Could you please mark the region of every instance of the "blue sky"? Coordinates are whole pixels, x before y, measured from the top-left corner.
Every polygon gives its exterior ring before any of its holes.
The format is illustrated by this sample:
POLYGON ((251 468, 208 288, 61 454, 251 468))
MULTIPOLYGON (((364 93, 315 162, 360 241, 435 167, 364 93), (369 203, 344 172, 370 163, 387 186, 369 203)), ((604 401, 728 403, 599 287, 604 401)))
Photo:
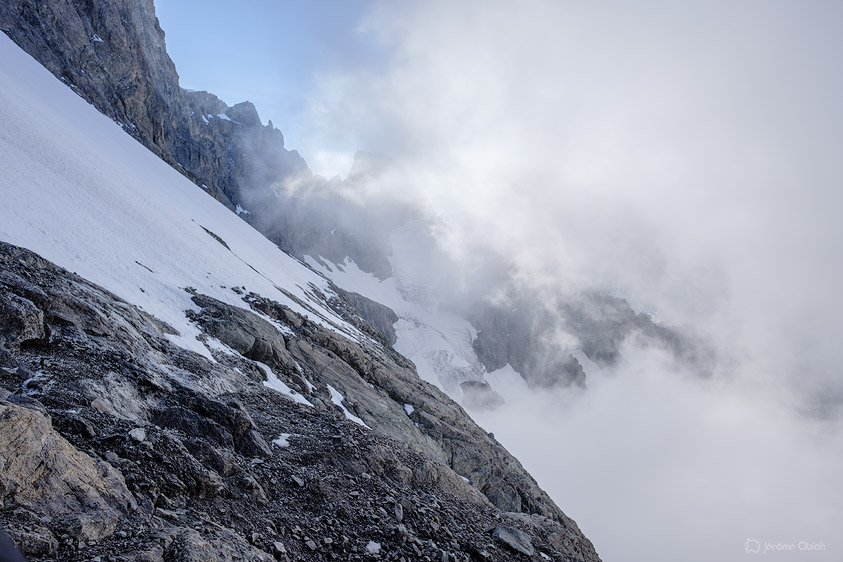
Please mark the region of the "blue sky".
MULTIPOLYGON (((239 3, 216 0, 156 0, 156 13, 165 32, 168 51, 178 70, 182 87, 212 92, 230 105, 248 100, 255 104, 264 123, 269 120, 285 134, 287 148, 297 149, 310 161, 309 133, 306 121, 308 98, 317 87, 317 76, 337 69, 378 63, 379 51, 370 36, 358 30, 360 22, 373 3, 369 0, 314 0, 302 1, 280 0, 255 0, 239 3)), ((358 147, 334 146, 334 150, 352 153, 358 147)))

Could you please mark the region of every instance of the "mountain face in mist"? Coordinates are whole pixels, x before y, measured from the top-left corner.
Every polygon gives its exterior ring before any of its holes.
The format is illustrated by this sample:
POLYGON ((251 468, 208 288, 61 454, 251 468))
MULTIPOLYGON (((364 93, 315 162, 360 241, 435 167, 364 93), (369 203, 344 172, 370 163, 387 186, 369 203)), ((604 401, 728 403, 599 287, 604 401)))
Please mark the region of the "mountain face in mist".
MULTIPOLYGON (((249 266, 248 276, 213 284, 199 275, 174 285, 181 294, 167 310, 125 312, 141 302, 120 293, 129 305, 91 282, 116 290, 101 279, 81 279, 20 248, 4 246, 2 363, 3 411, 17 429, 56 444, 57 455, 75 460, 84 476, 98 470, 96 508, 80 519, 77 508, 64 506, 62 524, 40 520, 57 506, 18 495, 5 508, 26 510, 27 524, 8 517, 2 519, 33 557, 83 557, 78 542, 104 542, 102 553, 149 548, 151 559, 179 560, 229 544, 218 559, 294 556, 304 560, 350 548, 338 529, 353 529, 355 540, 373 531, 357 520, 357 509, 346 497, 374 484, 379 492, 366 498, 369 520, 374 521, 379 543, 412 557, 507 559, 508 548, 524 553, 536 547, 560 560, 598 560, 591 543, 503 447, 474 423, 464 410, 493 410, 506 399, 493 373, 511 372, 536 389, 588 385, 582 357, 602 368, 617 364, 624 341, 634 336, 704 370, 709 356, 698 343, 634 311, 626 301, 597 292, 568 296, 511 287, 504 259, 474 295, 430 280, 460 268, 435 241, 433 219, 399 198, 365 199, 365 186, 389 175, 390 159, 361 151, 346 180, 315 177, 298 154, 285 148, 282 132, 261 122, 255 107, 247 102, 229 107, 211 93, 182 90, 150 0, 86 2, 13 0, 0 6, 0 28, 52 73, 156 155, 232 211, 226 218, 178 223, 199 233, 227 267, 249 266), (233 212, 299 261, 286 284, 266 273, 269 266, 246 260, 231 233, 247 227, 233 212), (291 435, 308 443, 308 452, 276 459, 271 442, 286 451, 291 435), (140 535, 114 535, 128 521, 151 519, 140 535), (65 374, 86 364, 97 384, 65 374), (190 517, 215 528, 201 536, 189 527, 190 517), (152 450, 160 449, 176 460, 162 469, 152 450), (233 526, 212 511, 244 513, 233 526), (359 421, 377 434, 361 433, 342 420, 359 421), (282 505, 287 500, 306 512, 298 518, 282 505), (277 522, 266 534, 260 529, 264 519, 277 522), (99 461, 79 457, 79 450, 92 451, 99 461), (324 512, 338 513, 333 523, 319 519, 324 512), (444 528, 452 545, 445 547, 438 529, 444 528), (439 542, 426 551, 419 537, 439 542), (279 388, 301 405, 276 396, 279 388), (297 486, 279 489, 278 480, 297 486)), ((104 228, 99 237, 124 242, 126 258, 154 277, 166 269, 134 255, 139 246, 104 228)), ((192 209, 200 200, 170 201, 170 176, 159 187, 137 184, 156 204, 192 209)), ((138 228, 171 252, 176 234, 146 226, 138 228)), ((216 264, 194 266, 212 277, 224 277, 216 264)), ((3 486, 25 486, 23 469, 3 486)), ((185 245, 185 255, 204 255, 212 250, 185 245)), ((349 552, 362 555, 365 545, 355 543, 349 552)))
POLYGON ((356 306, 389 323, 389 312, 371 302, 334 289, 331 282, 292 258, 85 103, 6 39, 0 36, 0 120, 0 163, 5 173, 1 187, 0 236, 16 243, 0 245, 0 523, 32 560, 191 561, 369 559, 511 560, 518 553, 560 560, 599 561, 591 543, 507 451, 440 390, 420 379, 412 364, 390 347, 387 338, 356 313, 356 306))
MULTIPOLYGON (((360 152, 345 182, 313 175, 296 152, 285 149, 283 135, 270 124, 263 127, 255 107, 247 102, 228 107, 212 94, 180 89, 176 70, 166 51, 163 34, 154 15, 153 0, 126 2, 92 2, 80 7, 67 0, 46 3, 17 0, 0 5, 0 24, 10 37, 99 110, 119 123, 125 130, 268 237, 282 249, 302 260, 311 258, 328 277, 335 277, 346 259, 381 280, 397 275, 406 279, 414 275, 395 269, 393 233, 415 222, 430 230, 422 211, 396 199, 365 200, 355 196, 367 182, 377 181, 390 162, 382 156, 360 152)), ((532 387, 586 385, 585 371, 571 352, 578 349, 598 365, 610 365, 619 357, 619 347, 628 335, 642 331, 672 352, 687 348, 692 351, 679 353, 683 359, 704 355, 691 340, 635 314, 622 299, 602 298, 600 306, 591 306, 593 296, 567 297, 567 303, 550 304, 562 298, 534 293, 508 297, 506 304, 491 302, 482 294, 455 295, 462 305, 454 312, 468 318, 478 336, 471 344, 474 356, 457 360, 481 363, 469 372, 446 357, 432 358, 438 378, 460 382, 482 380, 482 370, 490 372, 510 364, 532 387), (563 344, 553 335, 566 332, 577 341, 563 344)), ((447 262, 442 249, 434 246, 434 256, 409 256, 423 264, 427 260, 447 262)), ((376 326, 384 323, 380 312, 367 318, 376 326)), ((502 276, 494 292, 508 285, 508 278, 502 276)), ((391 179, 393 191, 401 191, 400 180, 391 179)), ((412 301, 416 289, 405 286, 404 291, 412 301)), ((365 316, 374 311, 370 306, 359 310, 365 316)))
POLYGON ((581 364, 571 353, 571 348, 578 345, 583 354, 600 368, 614 367, 621 358, 620 349, 628 337, 638 338, 640 344, 661 348, 683 363, 694 367, 696 373, 703 376, 710 373, 712 352, 706 349, 699 343, 682 334, 655 323, 649 315, 635 312, 625 300, 597 292, 592 292, 553 305, 535 300, 534 295, 519 296, 511 294, 506 300, 506 306, 487 304, 476 308, 470 319, 479 332, 473 344, 478 357, 490 373, 509 364, 529 382, 538 387, 566 386, 570 385, 585 386, 586 375, 581 364), (561 326, 566 334, 577 334, 578 342, 573 344, 564 340, 564 335, 557 334, 561 326))

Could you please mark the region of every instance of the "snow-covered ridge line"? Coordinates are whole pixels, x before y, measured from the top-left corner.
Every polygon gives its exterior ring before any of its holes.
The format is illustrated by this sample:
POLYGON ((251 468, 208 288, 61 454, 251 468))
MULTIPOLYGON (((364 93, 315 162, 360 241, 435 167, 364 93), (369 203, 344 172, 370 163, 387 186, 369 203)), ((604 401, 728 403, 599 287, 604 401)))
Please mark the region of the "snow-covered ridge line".
POLYGON ((77 96, 4 36, 0 36, 0 123, 0 163, 5 175, 0 187, 0 239, 34 250, 44 257, 99 284, 179 330, 180 335, 173 338, 180 346, 207 355, 207 348, 196 339, 200 331, 185 318, 184 311, 196 309, 186 287, 238 307, 249 308, 231 288, 240 287, 272 299, 330 329, 352 338, 364 337, 317 298, 316 293, 332 294, 327 280, 277 248, 262 235, 129 136, 121 128, 77 96), (201 225, 214 225, 212 237, 201 225), (126 234, 118 239, 112 235, 115 231, 126 234))

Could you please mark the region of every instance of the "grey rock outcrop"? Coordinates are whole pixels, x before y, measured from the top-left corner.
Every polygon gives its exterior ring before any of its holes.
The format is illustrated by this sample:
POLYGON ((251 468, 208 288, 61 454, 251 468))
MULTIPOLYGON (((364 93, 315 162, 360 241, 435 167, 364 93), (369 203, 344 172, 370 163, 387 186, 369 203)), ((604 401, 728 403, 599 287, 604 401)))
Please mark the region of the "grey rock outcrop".
POLYGON ((390 558, 467 560, 483 551, 489 560, 510 560, 512 554, 493 540, 490 530, 503 523, 529 534, 532 545, 558 559, 597 561, 593 546, 508 453, 435 388, 421 381, 405 358, 372 340, 352 341, 258 295, 245 295, 242 310, 196 294, 194 319, 203 330, 243 349, 224 352, 213 345, 214 361, 175 346, 165 337, 172 329, 106 291, 22 249, 0 243, 0 270, 8 274, 0 288, 3 307, 25 298, 42 313, 27 323, 0 324, 0 449, 1 523, 31 560, 198 560, 280 560, 366 559, 369 542, 381 544, 380 556, 390 558), (258 340, 279 351, 261 354, 276 377, 291 388, 301 385, 313 407, 299 404, 262 383, 268 374, 248 356, 258 340), (353 423, 334 405, 327 384, 342 393, 344 407, 364 420, 371 430, 353 423), (221 322, 233 323, 228 331, 215 330, 221 322), (415 404, 411 417, 403 409, 404 403, 415 404))
POLYGON ((40 412, 18 406, 6 401, 0 401, 0 496, 9 498, 13 503, 32 511, 48 514, 58 521, 57 525, 67 533, 81 540, 100 540, 112 534, 121 515, 137 507, 134 497, 128 490, 121 474, 105 462, 95 460, 78 450, 52 429, 49 419, 40 412))
POLYGON ((386 306, 353 292, 345 292, 344 297, 366 321, 392 345, 396 343, 397 339, 393 325, 398 321, 398 317, 393 310, 386 306))
POLYGON ((527 556, 532 556, 535 550, 531 542, 529 534, 516 528, 502 525, 495 528, 492 534, 494 539, 504 544, 515 551, 523 554, 527 556))
POLYGON ((201 533, 196 530, 175 527, 162 531, 161 535, 167 547, 163 554, 162 559, 175 562, 234 562, 244 560, 259 562, 270 562, 275 560, 274 556, 249 544, 245 537, 228 529, 223 528, 201 533))

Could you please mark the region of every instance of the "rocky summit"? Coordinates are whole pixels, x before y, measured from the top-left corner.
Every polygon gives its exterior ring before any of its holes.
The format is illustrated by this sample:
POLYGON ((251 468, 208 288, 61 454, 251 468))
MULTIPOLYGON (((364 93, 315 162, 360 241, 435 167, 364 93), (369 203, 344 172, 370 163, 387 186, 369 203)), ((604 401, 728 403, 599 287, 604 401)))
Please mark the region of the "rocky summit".
MULTIPOLYGON (((459 406, 417 376, 410 364, 387 346, 366 338, 360 343, 331 332, 272 300, 233 288, 249 307, 237 308, 195 292, 193 317, 213 355, 213 360, 170 343, 172 328, 103 289, 29 251, 3 243, 0 252, 0 523, 30 560, 191 561, 276 560, 486 560, 545 559, 582 562, 599 560, 591 543, 502 446, 476 426, 459 406)), ((354 323, 365 329, 365 320, 357 316, 354 323)))

